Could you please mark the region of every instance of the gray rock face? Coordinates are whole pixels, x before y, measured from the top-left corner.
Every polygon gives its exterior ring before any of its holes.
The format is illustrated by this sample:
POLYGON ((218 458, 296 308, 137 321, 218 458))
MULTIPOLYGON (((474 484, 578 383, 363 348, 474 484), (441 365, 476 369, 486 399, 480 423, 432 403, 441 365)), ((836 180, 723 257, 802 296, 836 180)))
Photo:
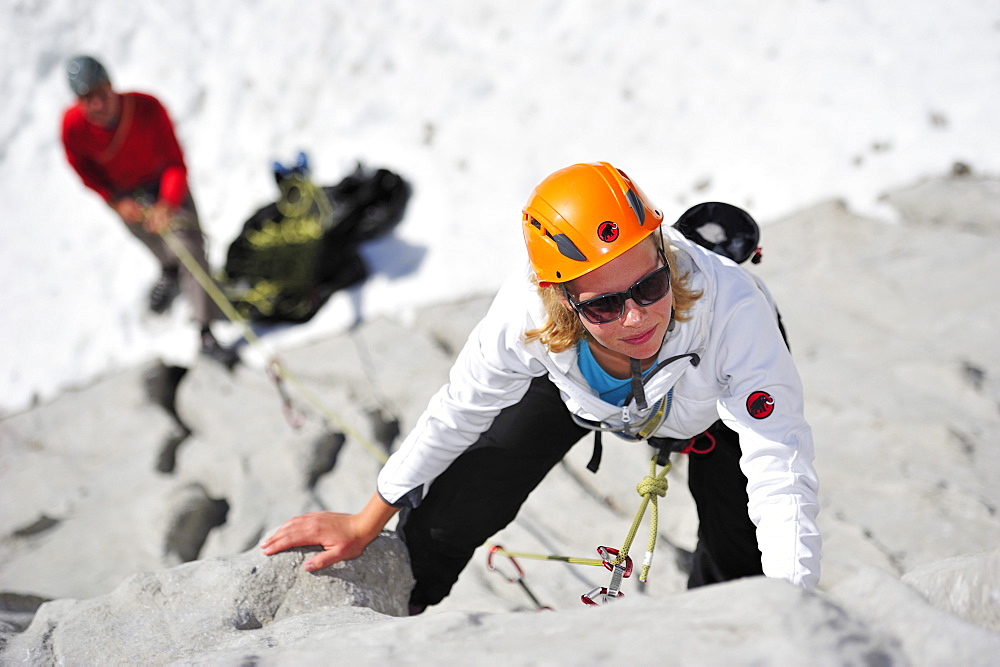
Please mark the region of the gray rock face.
POLYGON ((961 230, 987 237, 996 233, 996 222, 1000 217, 1000 184, 997 180, 964 173, 960 165, 954 165, 952 177, 928 179, 909 187, 886 194, 884 198, 894 206, 908 224, 930 227, 942 227, 961 230))
MULTIPOLYGON (((685 560, 696 543, 697 515, 686 486, 686 461, 675 460, 667 496, 660 501, 660 540, 649 584, 624 583, 625 598, 605 608, 583 609, 578 597, 609 580, 604 569, 521 560, 532 595, 559 613, 519 613, 536 608, 523 589, 484 567, 486 550, 481 548, 446 600, 418 617, 403 618, 410 578, 399 543, 383 537, 357 561, 315 575, 302 572, 303 551, 265 558, 254 548, 262 537, 292 516, 315 510, 357 511, 369 500, 385 449, 411 428, 432 394, 445 382, 454 355, 489 304, 490 296, 425 309, 410 322, 380 319, 281 354, 285 364, 338 418, 329 423, 299 402, 305 423, 291 430, 264 369, 240 365, 231 374, 206 361, 152 392, 142 368, 125 371, 0 422, 0 664, 100 663, 271 664, 329 663, 331 655, 349 656, 353 664, 467 662, 488 654, 515 664, 622 661, 672 663, 993 665, 1000 650, 998 623, 1000 568, 1000 347, 995 344, 1000 308, 997 180, 946 177, 886 195, 902 215, 899 225, 861 218, 836 202, 825 202, 763 226, 764 263, 748 269, 763 276, 779 303, 806 392, 807 413, 816 443, 824 550, 820 591, 809 595, 777 581, 747 580, 687 593, 685 560)), ((649 447, 608 437, 599 473, 588 472, 589 438, 573 449, 530 496, 518 518, 492 541, 514 550, 592 558, 597 545, 619 546, 640 501, 634 487, 648 469, 649 447)))
POLYGON ((840 604, 852 609, 859 619, 874 632, 880 632, 895 637, 907 659, 905 664, 926 665, 996 665, 996 656, 1000 654, 1000 635, 984 626, 985 615, 964 620, 947 610, 932 605, 920 593, 884 571, 874 568, 864 568, 855 575, 840 581, 830 589, 830 596, 840 604))
MULTIPOLYGON (((308 645, 301 641, 260 657, 273 664, 309 663, 324 655, 350 655, 353 664, 471 664, 488 657, 502 664, 672 664, 683 665, 730 664, 891 665, 909 662, 898 641, 890 635, 867 627, 863 620, 821 595, 806 593, 783 582, 754 578, 703 589, 679 597, 623 599, 601 608, 577 608, 563 612, 496 614, 450 612, 439 615, 404 619, 376 625, 339 628, 316 626, 310 634, 308 645)), ((203 656, 205 664, 236 664, 240 657, 234 651, 225 650, 203 656)))
POLYGON ((255 549, 238 556, 210 559, 155 572, 132 575, 108 595, 82 601, 65 599, 45 603, 39 608, 31 625, 21 633, 0 633, 8 641, 0 656, 5 661, 39 664, 156 664, 189 658, 230 644, 260 651, 276 645, 270 627, 283 620, 331 609, 339 624, 366 622, 406 614, 412 580, 405 548, 397 539, 384 534, 369 546, 360 558, 310 574, 301 569, 307 555, 319 548, 296 549, 268 558, 255 549))
POLYGON ((36 596, 11 593, 0 593, 0 647, 2 647, 2 639, 6 633, 15 633, 20 632, 27 628, 40 606, 49 600, 36 596))
POLYGON ((397 541, 383 536, 358 560, 313 576, 302 571, 303 552, 292 552, 267 559, 251 552, 237 557, 200 561, 153 574, 133 575, 111 594, 86 601, 60 600, 43 605, 28 630, 11 636, 0 657, 4 663, 51 664, 127 664, 286 665, 328 663, 332 656, 349 657, 352 664, 466 664, 482 655, 509 664, 605 664, 615 662, 642 664, 877 665, 930 664, 991 665, 1000 648, 1000 635, 929 606, 920 595, 886 573, 871 569, 841 584, 833 594, 805 592, 786 583, 758 577, 700 589, 678 596, 625 598, 600 608, 577 607, 568 611, 503 614, 452 612, 399 619, 411 583, 397 541))
POLYGON ((177 564, 197 559, 206 539, 212 529, 225 523, 229 508, 227 501, 217 498, 211 498, 203 486, 197 483, 189 483, 174 490, 169 502, 169 518, 164 547, 165 559, 168 564, 177 564))
POLYGON ((988 552, 965 555, 929 564, 916 569, 903 576, 902 580, 925 596, 934 606, 1000 633, 1000 548, 988 552))

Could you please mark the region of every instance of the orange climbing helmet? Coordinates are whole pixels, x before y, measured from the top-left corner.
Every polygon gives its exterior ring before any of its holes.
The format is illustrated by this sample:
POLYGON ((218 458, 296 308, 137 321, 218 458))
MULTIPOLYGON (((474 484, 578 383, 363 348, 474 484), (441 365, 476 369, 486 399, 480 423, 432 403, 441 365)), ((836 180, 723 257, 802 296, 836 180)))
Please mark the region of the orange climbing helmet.
POLYGON ((543 283, 555 283, 573 280, 610 261, 636 245, 660 226, 664 216, 624 172, 605 162, 573 165, 555 172, 543 180, 532 192, 522 212, 522 229, 530 261, 539 281, 543 283))

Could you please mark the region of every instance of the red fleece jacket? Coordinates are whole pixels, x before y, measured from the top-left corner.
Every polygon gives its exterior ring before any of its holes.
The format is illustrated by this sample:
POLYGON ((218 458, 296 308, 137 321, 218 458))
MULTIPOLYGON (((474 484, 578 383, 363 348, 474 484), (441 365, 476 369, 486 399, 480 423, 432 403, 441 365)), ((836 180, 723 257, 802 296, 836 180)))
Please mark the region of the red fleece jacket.
POLYGON ((175 135, 173 126, 164 107, 155 97, 140 93, 122 93, 118 124, 112 128, 103 128, 86 120, 79 105, 75 105, 66 111, 63 118, 62 139, 68 161, 88 187, 96 192, 109 204, 118 199, 129 196, 135 188, 159 184, 159 199, 173 207, 181 206, 187 194, 186 167, 182 151, 175 135))

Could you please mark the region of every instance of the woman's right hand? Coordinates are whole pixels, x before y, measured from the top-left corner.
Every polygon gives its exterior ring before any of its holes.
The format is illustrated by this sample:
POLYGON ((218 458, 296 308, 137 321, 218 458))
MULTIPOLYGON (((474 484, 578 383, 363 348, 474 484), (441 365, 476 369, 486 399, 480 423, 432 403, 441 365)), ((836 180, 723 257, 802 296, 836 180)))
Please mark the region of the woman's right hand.
POLYGON ((308 571, 316 571, 342 561, 359 557, 370 542, 374 540, 397 509, 385 503, 376 493, 366 507, 357 514, 322 512, 309 513, 292 518, 280 527, 260 545, 264 555, 270 555, 296 547, 318 545, 324 550, 307 561, 303 567, 308 571))

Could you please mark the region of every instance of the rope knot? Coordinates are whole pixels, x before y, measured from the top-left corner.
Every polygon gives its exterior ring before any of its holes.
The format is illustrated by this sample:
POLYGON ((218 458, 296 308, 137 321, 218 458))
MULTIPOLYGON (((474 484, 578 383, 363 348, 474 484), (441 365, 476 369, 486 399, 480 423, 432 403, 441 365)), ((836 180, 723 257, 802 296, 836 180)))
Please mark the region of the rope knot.
POLYGON ((668 489, 668 482, 666 478, 646 476, 637 484, 636 490, 641 496, 646 497, 654 494, 661 497, 665 496, 668 489))

